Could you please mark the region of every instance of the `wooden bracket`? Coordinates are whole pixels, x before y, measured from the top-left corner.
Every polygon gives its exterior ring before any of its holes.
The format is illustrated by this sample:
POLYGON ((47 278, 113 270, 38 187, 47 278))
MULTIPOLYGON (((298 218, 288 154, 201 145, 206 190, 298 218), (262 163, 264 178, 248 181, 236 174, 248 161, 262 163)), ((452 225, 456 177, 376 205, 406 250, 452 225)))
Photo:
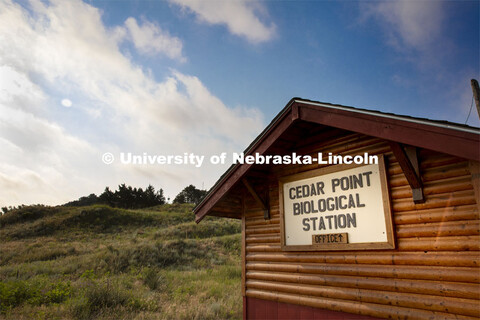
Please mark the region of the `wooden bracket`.
POLYGON ((417 148, 410 146, 403 146, 399 143, 391 141, 389 143, 394 155, 398 161, 407 180, 412 190, 412 194, 413 200, 416 204, 425 202, 425 198, 423 192, 423 185, 420 176, 420 171, 417 154, 417 148))
POLYGON ((270 218, 270 212, 268 207, 266 203, 261 199, 257 193, 253 188, 253 187, 246 178, 242 178, 242 182, 253 197, 262 208, 264 213, 264 218, 265 220, 269 220, 270 218))

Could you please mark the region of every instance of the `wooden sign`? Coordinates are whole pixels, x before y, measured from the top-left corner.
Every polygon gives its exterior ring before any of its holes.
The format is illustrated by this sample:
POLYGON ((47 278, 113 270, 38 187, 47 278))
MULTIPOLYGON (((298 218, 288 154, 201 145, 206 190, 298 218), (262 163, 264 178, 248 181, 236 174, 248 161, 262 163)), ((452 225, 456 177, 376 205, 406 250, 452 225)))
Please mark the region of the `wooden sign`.
POLYGON ((393 235, 392 219, 385 170, 384 157, 380 156, 378 164, 358 165, 337 165, 296 174, 279 179, 282 249, 292 251, 315 250, 355 250, 378 249, 393 249, 395 245, 393 235), (328 240, 332 240, 330 246, 328 240))
POLYGON ((327 245, 344 244, 348 243, 348 233, 333 233, 331 234, 322 234, 312 235, 312 244, 315 245, 327 245))

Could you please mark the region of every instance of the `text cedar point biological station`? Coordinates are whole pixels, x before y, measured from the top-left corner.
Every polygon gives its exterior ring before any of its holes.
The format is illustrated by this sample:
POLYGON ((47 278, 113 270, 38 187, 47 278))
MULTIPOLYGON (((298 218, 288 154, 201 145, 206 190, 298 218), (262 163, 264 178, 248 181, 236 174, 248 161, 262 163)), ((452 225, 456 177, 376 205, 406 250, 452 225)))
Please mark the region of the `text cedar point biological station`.
MULTIPOLYGON (((243 153, 232 153, 230 157, 231 163, 236 164, 262 164, 285 165, 291 164, 296 165, 323 164, 378 164, 378 156, 365 153, 362 155, 334 155, 331 153, 324 157, 323 153, 319 152, 317 156, 305 155, 299 155, 296 153, 285 155, 263 155, 256 153, 253 155, 246 155, 243 153)), ((181 155, 158 155, 145 153, 141 154, 123 153, 120 153, 120 160, 121 164, 146 165, 192 165, 199 168, 205 163, 206 156, 192 153, 185 153, 181 155)), ((225 152, 218 155, 211 155, 208 159, 211 164, 227 164, 227 153, 225 152)), ((110 153, 105 153, 102 158, 104 163, 109 164, 114 163, 114 156, 110 153)))

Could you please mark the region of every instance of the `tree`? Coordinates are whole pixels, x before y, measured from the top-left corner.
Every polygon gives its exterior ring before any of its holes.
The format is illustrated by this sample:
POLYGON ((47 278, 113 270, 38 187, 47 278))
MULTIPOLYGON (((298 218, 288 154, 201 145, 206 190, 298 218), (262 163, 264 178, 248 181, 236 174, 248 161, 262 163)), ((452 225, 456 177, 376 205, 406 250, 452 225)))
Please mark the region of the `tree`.
POLYGON ((180 192, 182 193, 180 193, 174 198, 173 203, 177 203, 182 204, 186 203, 186 201, 184 193, 180 192))
POLYGON ((144 190, 141 188, 133 188, 122 183, 113 193, 107 186, 101 195, 97 197, 95 194, 91 194, 87 197, 81 197, 80 199, 64 204, 67 206, 85 206, 95 204, 106 204, 110 206, 128 209, 137 209, 151 207, 157 205, 165 204, 165 199, 162 188, 155 192, 154 187, 150 185, 144 190))
MULTIPOLYGON (((145 189, 144 196, 144 201, 146 206, 149 207, 156 205, 158 203, 157 198, 154 187, 151 185, 150 185, 145 189)), ((162 204, 165 202, 164 199, 162 204)), ((161 190, 160 188, 159 192, 161 190)))
POLYGON ((100 202, 111 206, 114 207, 115 205, 115 196, 113 192, 108 188, 110 187, 106 187, 104 191, 99 197, 100 202))
POLYGON ((120 207, 128 209, 133 208, 135 199, 132 187, 130 186, 126 186, 125 184, 121 184, 118 188, 118 194, 116 191, 117 198, 119 201, 119 205, 120 207))
POLYGON ((160 205, 165 204, 165 198, 163 193, 163 189, 159 189, 156 193, 156 205, 160 205))
POLYGON ((93 205, 99 203, 99 198, 93 193, 88 196, 83 196, 78 199, 79 200, 72 201, 65 204, 67 206, 86 206, 93 205))
POLYGON ((174 198, 173 203, 192 203, 196 205, 197 204, 204 198, 207 193, 207 191, 198 189, 194 186, 190 185, 186 187, 174 198))

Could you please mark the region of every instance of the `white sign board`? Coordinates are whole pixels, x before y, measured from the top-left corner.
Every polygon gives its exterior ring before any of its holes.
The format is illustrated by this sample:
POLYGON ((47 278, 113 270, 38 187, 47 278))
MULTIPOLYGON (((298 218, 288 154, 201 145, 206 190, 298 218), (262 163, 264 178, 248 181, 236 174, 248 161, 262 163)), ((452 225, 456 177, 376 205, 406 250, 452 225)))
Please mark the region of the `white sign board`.
POLYGON ((384 160, 382 156, 378 164, 374 164, 358 166, 334 166, 310 171, 280 179, 281 207, 283 227, 282 234, 282 249, 287 250, 339 250, 362 249, 394 248, 393 233, 388 192, 385 173, 384 160), (328 243, 323 239, 329 239, 328 243))

